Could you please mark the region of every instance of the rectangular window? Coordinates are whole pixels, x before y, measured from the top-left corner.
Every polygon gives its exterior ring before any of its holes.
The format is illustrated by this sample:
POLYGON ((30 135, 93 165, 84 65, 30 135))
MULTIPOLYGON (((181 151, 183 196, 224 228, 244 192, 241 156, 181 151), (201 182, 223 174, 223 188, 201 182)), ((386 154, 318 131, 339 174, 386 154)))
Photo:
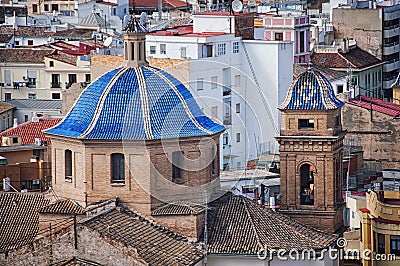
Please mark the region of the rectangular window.
POLYGON ((29 120, 29 116, 28 115, 24 115, 24 122, 30 121, 29 120))
POLYGON ((235 53, 239 53, 239 42, 233 42, 233 51, 234 55, 235 53))
POLYGON ((12 96, 11 93, 5 93, 5 101, 10 100, 11 100, 12 96))
POLYGON ((90 83, 91 79, 91 74, 85 74, 85 81, 86 83, 90 83))
POLYGON ((111 182, 114 183, 124 183, 125 181, 125 165, 124 154, 118 153, 113 153, 115 154, 111 154, 111 172, 112 170, 111 177, 111 182))
POLYGON ((160 54, 166 54, 166 44, 160 44, 160 54))
POLYGON ((239 75, 235 75, 235 85, 238 89, 240 86, 241 80, 241 76, 239 75))
POLYGON ((33 40, 29 40, 27 41, 28 45, 28 46, 32 46, 33 44, 33 40))
POLYGON ((64 167, 65 173, 65 179, 68 180, 72 180, 72 151, 68 149, 64 151, 65 157, 65 163, 64 167))
POLYGON ((54 67, 54 61, 49 61, 49 67, 54 67))
POLYGON ((223 145, 228 145, 228 135, 229 134, 225 133, 223 135, 223 145))
POLYGON ((172 182, 180 184, 181 183, 183 183, 182 176, 182 170, 183 156, 183 152, 179 151, 177 151, 172 153, 172 182))
POLYGON ((32 4, 32 11, 33 13, 37 13, 38 12, 38 8, 37 4, 32 4))
POLYGON ((313 129, 314 127, 314 120, 312 119, 299 119, 298 122, 298 129, 313 129))
POLYGON ((240 103, 237 103, 236 106, 236 113, 240 113, 240 103))
POLYGON ((44 4, 44 11, 48 12, 49 10, 49 5, 48 4, 44 4))
POLYGON ((212 57, 213 55, 213 46, 211 45, 204 45, 203 50, 203 57, 212 57))
POLYGON ((377 246, 377 253, 380 254, 385 254, 385 236, 386 235, 377 233, 377 239, 378 237, 377 246))
POLYGON ((68 81, 71 85, 72 84, 77 82, 77 75, 75 74, 68 74, 68 81))
POLYGON ((61 94, 59 93, 52 93, 52 99, 57 100, 61 99, 61 94))
POLYGON ((283 41, 283 33, 281 32, 275 32, 274 36, 274 40, 277 41, 283 41))
POLYGON ((395 254, 396 256, 400 256, 400 236, 390 236, 391 244, 391 249, 390 253, 392 254, 395 254))
POLYGON ((305 51, 305 33, 306 32, 302 31, 300 33, 300 41, 299 46, 300 44, 300 50, 299 48, 300 53, 304 53, 305 51))
POLYGON ((156 46, 150 46, 150 54, 156 54, 156 46))
POLYGON ((343 85, 337 85, 337 93, 343 93, 343 85))
POLYGON ((3 130, 7 129, 6 124, 6 116, 3 115, 3 130))
POLYGON ((240 133, 236 133, 236 142, 240 142, 240 133))
POLYGON ((217 76, 213 76, 212 78, 211 76, 211 89, 217 89, 218 85, 217 82, 218 84, 218 78, 217 76))
POLYGON ((51 7, 51 11, 58 11, 59 9, 58 8, 58 4, 52 4, 51 7))
POLYGON ((27 87, 32 88, 36 88, 36 70, 27 70, 27 76, 28 78, 27 87))
POLYGON ((204 89, 203 87, 204 81, 203 83, 204 79, 203 78, 199 78, 197 81, 197 91, 200 91, 204 89))
POLYGON ((221 56, 226 54, 226 43, 221 43, 217 45, 217 56, 221 56))
POLYGON ((181 58, 186 58, 186 47, 181 47, 180 50, 181 54, 181 58))
POLYGON ((52 74, 51 79, 51 88, 59 88, 61 87, 60 80, 60 74, 52 74))
POLYGON ((34 93, 28 93, 28 99, 36 99, 36 94, 34 93))

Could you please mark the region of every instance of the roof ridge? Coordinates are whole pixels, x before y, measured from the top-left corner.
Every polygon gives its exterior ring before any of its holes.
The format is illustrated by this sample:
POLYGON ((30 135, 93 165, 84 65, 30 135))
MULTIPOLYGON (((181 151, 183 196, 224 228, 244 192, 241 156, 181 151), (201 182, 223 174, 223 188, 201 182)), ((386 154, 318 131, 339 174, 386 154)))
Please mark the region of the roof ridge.
POLYGON ((263 244, 260 239, 262 239, 261 238, 257 230, 253 220, 253 217, 250 212, 248 208, 247 203, 245 198, 241 196, 240 199, 243 203, 245 210, 246 213, 248 218, 249 218, 250 224, 251 227, 254 232, 258 243, 257 244, 261 247, 259 248, 264 248, 263 244))
POLYGON ((352 67, 357 69, 358 67, 355 65, 348 59, 339 52, 337 52, 337 54, 352 66, 352 67))

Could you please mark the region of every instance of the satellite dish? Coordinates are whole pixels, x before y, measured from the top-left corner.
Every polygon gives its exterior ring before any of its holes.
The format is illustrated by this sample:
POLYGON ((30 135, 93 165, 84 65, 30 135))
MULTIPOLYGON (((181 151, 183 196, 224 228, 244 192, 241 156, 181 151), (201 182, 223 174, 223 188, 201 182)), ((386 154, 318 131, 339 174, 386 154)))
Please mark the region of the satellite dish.
POLYGON ((107 37, 109 38, 106 38, 104 42, 104 46, 108 47, 109 46, 110 46, 113 40, 112 37, 107 37))
POLYGON ((241 1, 239 0, 234 0, 232 3, 232 9, 234 12, 238 12, 242 11, 243 7, 243 5, 241 1))

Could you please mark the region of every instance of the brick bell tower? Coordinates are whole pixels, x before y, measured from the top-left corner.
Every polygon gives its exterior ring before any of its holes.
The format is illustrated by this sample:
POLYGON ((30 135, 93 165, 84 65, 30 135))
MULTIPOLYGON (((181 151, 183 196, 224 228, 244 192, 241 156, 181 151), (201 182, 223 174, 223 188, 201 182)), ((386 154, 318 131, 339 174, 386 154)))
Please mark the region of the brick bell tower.
POLYGON ((342 185, 343 181, 342 156, 344 134, 342 133, 341 120, 341 107, 345 104, 337 99, 330 83, 324 76, 315 69, 310 68, 294 80, 289 89, 285 100, 279 107, 281 114, 281 124, 280 135, 276 138, 280 144, 281 184, 281 205, 280 212, 288 215, 302 223, 327 232, 337 232, 343 225, 343 208, 342 185))

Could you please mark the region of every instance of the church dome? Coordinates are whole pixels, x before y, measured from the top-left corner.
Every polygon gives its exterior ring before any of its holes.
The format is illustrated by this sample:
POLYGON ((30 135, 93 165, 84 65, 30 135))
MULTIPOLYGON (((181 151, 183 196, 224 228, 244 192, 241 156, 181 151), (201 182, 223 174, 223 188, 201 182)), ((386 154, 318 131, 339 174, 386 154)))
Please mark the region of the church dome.
POLYGON ((112 70, 101 76, 89 85, 81 94, 70 111, 60 123, 45 132, 49 134, 82 139, 129 139, 146 140, 185 137, 211 135, 223 131, 224 127, 214 122, 202 112, 190 92, 183 84, 167 73, 157 68, 146 66, 123 67, 112 70))
POLYGON ((336 97, 331 84, 327 78, 318 71, 310 67, 308 70, 297 77, 292 83, 289 89, 285 100, 279 107, 280 110, 324 110, 335 109, 340 107, 345 104, 336 97))

